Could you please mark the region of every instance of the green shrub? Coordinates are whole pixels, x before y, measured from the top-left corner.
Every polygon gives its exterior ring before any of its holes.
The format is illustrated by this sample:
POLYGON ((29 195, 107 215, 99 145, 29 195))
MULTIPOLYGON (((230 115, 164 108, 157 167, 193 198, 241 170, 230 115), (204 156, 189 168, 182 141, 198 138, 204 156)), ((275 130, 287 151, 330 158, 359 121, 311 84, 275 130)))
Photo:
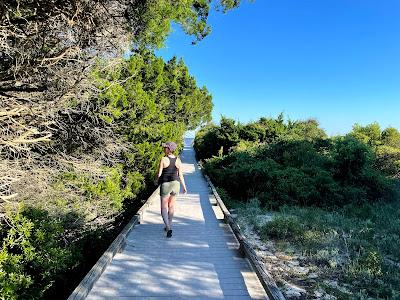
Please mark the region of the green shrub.
POLYGON ((374 249, 369 249, 367 250, 363 250, 361 255, 360 255, 349 263, 345 270, 345 276, 346 280, 352 281, 356 281, 359 286, 376 285, 372 288, 369 288, 370 293, 378 293, 378 295, 374 295, 380 297, 384 296, 388 297, 391 293, 391 289, 383 289, 378 287, 384 284, 379 284, 379 280, 384 276, 385 269, 383 258, 381 254, 378 250, 374 249))
POLYGON ((271 221, 266 223, 261 229, 261 234, 265 239, 269 238, 284 239, 293 238, 297 238, 303 233, 303 229, 301 223, 295 217, 287 216, 277 216, 271 221))
POLYGON ((235 207, 236 201, 232 199, 229 195, 223 188, 217 187, 216 189, 218 194, 228 209, 235 207))
POLYGON ((220 126, 213 125, 201 129, 195 139, 195 147, 198 158, 205 159, 204 170, 216 185, 224 188, 231 197, 244 201, 250 198, 258 198, 263 206, 276 209, 283 204, 326 207, 332 208, 345 206, 350 203, 356 204, 389 201, 395 199, 399 194, 395 181, 385 176, 398 177, 400 168, 400 153, 394 146, 398 145, 400 133, 391 127, 381 133, 378 123, 365 127, 356 124, 352 132, 347 136, 328 138, 315 120, 283 122, 282 114, 277 119, 262 118, 258 121, 243 125, 225 118, 221 122, 220 126))
POLYGON ((50 215, 45 211, 30 207, 22 207, 16 212, 9 211, 6 216, 6 222, 1 225, 2 241, 2 245, 0 253, 0 294, 3 299, 34 299, 43 298, 48 289, 52 287, 54 281, 70 267, 73 265, 75 258, 73 254, 73 247, 66 247, 60 238, 64 230, 64 225, 62 221, 50 215))
POLYGON ((289 120, 285 123, 282 113, 276 118, 260 118, 258 121, 249 123, 244 125, 236 122, 232 119, 222 117, 219 126, 212 124, 207 125, 199 130, 196 134, 194 145, 198 159, 206 159, 218 155, 218 151, 222 149, 222 153, 225 155, 237 148, 239 143, 244 142, 267 144, 275 142, 282 138, 293 141, 302 140, 312 142, 327 138, 326 134, 319 126, 317 120, 293 121, 289 120))
POLYGON ((348 184, 356 184, 365 173, 372 170, 371 166, 373 155, 371 149, 364 144, 350 137, 350 138, 342 137, 344 138, 337 138, 334 142, 331 153, 334 163, 334 176, 336 180, 348 184))
POLYGON ((218 154, 218 152, 221 148, 223 153, 224 150, 223 147, 219 141, 218 133, 219 129, 216 125, 212 124, 208 124, 196 133, 196 137, 194 141, 194 147, 196 150, 196 155, 199 159, 210 158, 215 155, 216 157, 218 154))
POLYGON ((399 179, 400 177, 400 147, 395 148, 390 146, 383 145, 376 148, 376 154, 377 157, 374 163, 375 167, 379 170, 383 172, 387 175, 399 179))
POLYGON ((396 178, 400 178, 400 133, 396 128, 390 127, 382 130, 377 122, 362 127, 360 124, 355 124, 349 135, 369 146, 376 154, 375 167, 389 176, 396 178))
POLYGON ((119 165, 113 168, 104 168, 107 175, 104 179, 98 182, 93 182, 86 178, 84 178, 84 188, 86 191, 86 195, 89 199, 104 198, 109 198, 109 204, 117 211, 121 209, 124 201, 129 198, 132 198, 136 196, 144 186, 144 177, 136 171, 130 172, 129 170, 125 175, 123 171, 123 165, 119 165))
POLYGON ((377 202, 396 198, 395 183, 373 168, 373 152, 364 144, 351 137, 344 138, 335 138, 328 142, 299 140, 287 140, 281 139, 267 145, 255 145, 251 147, 237 148, 232 152, 224 156, 211 158, 206 160, 204 166, 205 171, 216 185, 225 189, 231 197, 244 201, 254 197, 258 198, 264 207, 277 208, 283 204, 307 206, 332 207, 340 207, 350 203, 377 202))

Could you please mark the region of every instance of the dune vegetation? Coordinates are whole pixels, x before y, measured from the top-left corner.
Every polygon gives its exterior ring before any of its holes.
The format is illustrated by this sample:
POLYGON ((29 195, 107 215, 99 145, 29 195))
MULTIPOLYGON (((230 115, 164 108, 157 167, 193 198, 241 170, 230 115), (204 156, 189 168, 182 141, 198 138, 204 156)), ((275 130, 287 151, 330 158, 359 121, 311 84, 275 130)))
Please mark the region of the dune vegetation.
MULTIPOLYGON (((274 277, 283 289, 295 283, 306 297, 335 297, 339 299, 364 299, 368 298, 395 299, 400 295, 399 246, 400 225, 399 221, 400 135, 396 128, 381 129, 378 123, 363 126, 355 123, 352 131, 343 136, 328 137, 315 120, 287 121, 281 115, 276 118, 265 118, 246 124, 241 124, 227 118, 222 119, 220 125, 209 124, 198 131, 194 143, 197 155, 202 161, 204 171, 216 185, 221 196, 231 210, 238 214, 238 219, 243 228, 250 228, 250 239, 255 235, 265 244, 262 249, 267 250, 264 259, 274 277), (277 264, 278 253, 288 261, 277 264)), ((293 289, 286 293, 289 299, 293 289)))

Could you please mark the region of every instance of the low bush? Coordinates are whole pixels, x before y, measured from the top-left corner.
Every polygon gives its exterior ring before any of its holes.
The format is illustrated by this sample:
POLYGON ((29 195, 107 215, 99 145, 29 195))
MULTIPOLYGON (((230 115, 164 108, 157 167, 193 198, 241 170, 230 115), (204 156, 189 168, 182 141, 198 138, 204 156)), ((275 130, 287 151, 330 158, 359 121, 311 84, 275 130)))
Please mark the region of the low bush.
POLYGON ((271 221, 262 227, 260 234, 265 238, 269 237, 270 238, 282 239, 298 237, 303 231, 302 225, 295 217, 289 216, 278 216, 271 221))
POLYGON ((3 223, 1 229, 3 242, 0 253, 0 293, 3 299, 42 299, 46 293, 52 286, 55 280, 61 277, 69 268, 73 266, 79 253, 73 245, 66 245, 62 238, 63 232, 68 225, 69 217, 57 218, 51 215, 46 211, 31 207, 21 207, 15 214, 10 211, 6 214, 7 222, 3 223))
POLYGON ((307 206, 332 207, 343 206, 350 203, 377 202, 394 199, 396 195, 394 181, 389 179, 373 168, 373 154, 367 146, 351 137, 337 138, 325 143, 293 140, 281 140, 267 145, 257 146, 235 151, 222 157, 216 157, 206 160, 204 170, 216 185, 225 189, 231 197, 245 201, 250 198, 257 197, 264 206, 276 208, 284 204, 307 206))
POLYGON ((351 136, 367 145, 375 152, 376 156, 375 167, 389 176, 400 179, 400 133, 396 128, 390 127, 382 130, 378 123, 375 122, 362 127, 360 124, 355 124, 352 131, 347 135, 351 136))
POLYGON ((197 132, 194 143, 196 154, 199 159, 206 159, 221 154, 225 155, 233 151, 238 148, 242 149, 251 144, 267 144, 275 142, 282 138, 294 141, 298 140, 315 141, 326 138, 325 132, 319 127, 318 122, 312 119, 303 121, 294 121, 288 120, 286 123, 282 113, 276 118, 261 118, 257 121, 246 124, 237 123, 232 119, 222 117, 219 126, 212 124, 206 125, 197 132))

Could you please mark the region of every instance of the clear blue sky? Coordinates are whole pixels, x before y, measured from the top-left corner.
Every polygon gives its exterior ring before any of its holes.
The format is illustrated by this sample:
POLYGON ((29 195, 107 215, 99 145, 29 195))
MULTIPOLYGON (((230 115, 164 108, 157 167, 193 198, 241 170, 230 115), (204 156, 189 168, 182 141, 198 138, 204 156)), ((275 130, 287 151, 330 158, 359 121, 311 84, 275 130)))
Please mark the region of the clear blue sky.
POLYGON ((157 53, 167 59, 175 55, 183 59, 200 86, 205 85, 213 96, 213 121, 218 122, 221 114, 243 122, 255 120, 262 116, 276 116, 281 112, 292 119, 316 118, 329 135, 347 133, 355 122, 367 124, 377 120, 383 127, 392 126, 400 128, 400 0, 257 0, 252 3, 246 1, 237 9, 226 14, 212 13, 209 18, 213 33, 196 45, 191 45, 192 38, 186 36, 179 30, 175 29, 166 42, 166 47, 157 53))

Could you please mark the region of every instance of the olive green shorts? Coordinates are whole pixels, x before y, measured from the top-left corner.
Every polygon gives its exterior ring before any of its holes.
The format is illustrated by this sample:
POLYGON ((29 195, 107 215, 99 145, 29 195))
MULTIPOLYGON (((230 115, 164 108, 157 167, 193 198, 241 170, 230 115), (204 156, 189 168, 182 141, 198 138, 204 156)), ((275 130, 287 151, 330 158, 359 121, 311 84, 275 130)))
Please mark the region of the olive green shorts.
POLYGON ((168 182, 166 182, 162 183, 160 187, 160 194, 163 198, 163 196, 168 196, 170 195, 175 196, 179 195, 180 187, 180 182, 176 180, 168 182))

